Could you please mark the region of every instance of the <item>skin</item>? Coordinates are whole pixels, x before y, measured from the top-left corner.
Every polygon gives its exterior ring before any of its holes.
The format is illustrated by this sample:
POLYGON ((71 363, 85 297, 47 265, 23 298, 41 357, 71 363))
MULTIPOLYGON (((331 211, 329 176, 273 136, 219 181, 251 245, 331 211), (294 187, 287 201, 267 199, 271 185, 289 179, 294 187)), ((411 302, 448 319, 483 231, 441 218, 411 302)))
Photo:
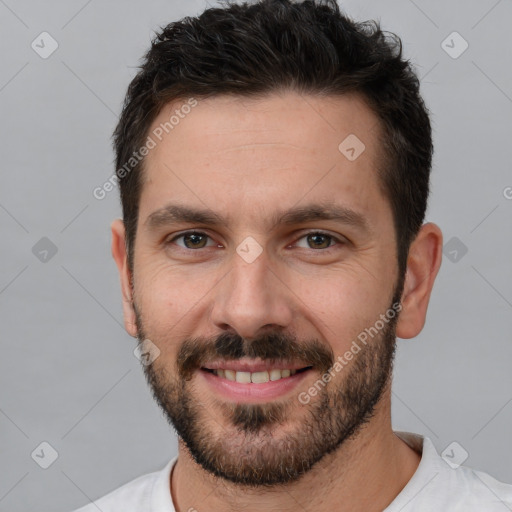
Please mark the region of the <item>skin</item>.
MULTIPOLYGON (((193 337, 213 337, 230 330, 246 338, 254 338, 270 326, 297 333, 302 339, 318 339, 338 355, 345 353, 359 333, 371 325, 388 309, 398 277, 396 246, 391 207, 379 187, 375 167, 380 162, 377 118, 359 96, 327 97, 302 96, 292 91, 256 99, 223 96, 201 101, 146 157, 146 178, 142 190, 132 275, 127 263, 123 220, 112 221, 112 253, 120 273, 126 331, 132 336, 138 336, 133 300, 144 322, 146 336, 159 342, 158 366, 172 371, 181 341, 193 337), (370 228, 369 233, 335 220, 319 220, 291 226, 279 225, 269 229, 269 218, 277 211, 327 200, 362 213, 370 228), (171 202, 211 210, 227 218, 228 222, 213 229, 195 224, 180 224, 149 230, 145 223, 151 213, 171 202), (187 230, 197 230, 210 236, 207 248, 187 249, 182 238, 165 246, 164 242, 187 230), (356 134, 367 148, 355 161, 349 161, 337 147, 350 134, 356 134), (321 230, 342 241, 326 250, 308 246, 307 232, 321 230), (245 262, 235 250, 250 235, 264 250, 252 263, 245 262)), ((391 425, 391 391, 389 382, 369 422, 334 452, 326 456, 298 481, 273 488, 248 488, 214 477, 195 462, 180 438, 178 460, 171 477, 172 497, 177 511, 271 510, 290 511, 303 504, 306 510, 381 511, 392 502, 416 471, 420 457, 393 433, 391 425)), ((441 263, 442 233, 434 223, 425 223, 411 245, 396 334, 399 338, 415 338, 424 326, 430 294, 441 263)), ((211 433, 238 441, 241 435, 212 403, 220 399, 203 381, 194 376, 194 399, 210 405, 204 418, 211 433)), ((300 428, 307 408, 298 403, 288 410, 287 421, 276 430, 276 437, 300 428)), ((182 101, 167 105, 153 122, 153 128, 166 121, 182 101)), ((308 389, 321 375, 312 371, 292 394, 308 389)))

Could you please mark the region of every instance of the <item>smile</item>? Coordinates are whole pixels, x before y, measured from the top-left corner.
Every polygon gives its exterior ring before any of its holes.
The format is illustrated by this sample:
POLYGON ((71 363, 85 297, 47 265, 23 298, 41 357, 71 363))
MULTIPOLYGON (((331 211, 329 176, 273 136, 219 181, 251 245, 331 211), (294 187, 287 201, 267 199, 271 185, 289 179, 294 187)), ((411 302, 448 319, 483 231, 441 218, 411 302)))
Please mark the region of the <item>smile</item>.
POLYGON ((313 370, 313 366, 305 366, 304 364, 287 362, 273 363, 269 361, 261 362, 239 360, 237 361, 221 361, 209 363, 206 367, 202 367, 198 373, 200 379, 209 391, 226 399, 238 402, 258 402, 272 400, 284 397, 296 389, 307 375, 313 370))
POLYGON ((236 371, 229 369, 204 369, 219 377, 229 381, 247 384, 252 383, 259 384, 271 381, 277 381, 294 375, 304 371, 312 367, 306 367, 301 369, 280 369, 276 368, 268 370, 252 372, 246 371, 236 371))

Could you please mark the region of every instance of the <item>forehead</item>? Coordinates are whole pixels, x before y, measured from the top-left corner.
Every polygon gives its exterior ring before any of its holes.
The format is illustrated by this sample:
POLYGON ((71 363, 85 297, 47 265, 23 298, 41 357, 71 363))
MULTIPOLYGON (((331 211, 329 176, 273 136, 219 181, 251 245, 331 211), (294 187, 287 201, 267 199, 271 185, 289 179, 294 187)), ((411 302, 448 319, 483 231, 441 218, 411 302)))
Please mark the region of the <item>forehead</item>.
POLYGON ((253 222, 256 229, 263 227, 262 221, 287 207, 308 202, 337 203, 357 211, 365 212, 377 221, 381 215, 389 219, 389 207, 384 199, 377 176, 377 168, 381 165, 379 141, 380 124, 363 99, 356 95, 320 97, 289 92, 257 98, 234 96, 220 96, 198 101, 196 105, 188 99, 178 100, 164 107, 152 124, 148 134, 156 144, 146 157, 139 215, 142 221, 157 209, 170 202, 210 209, 233 222, 253 222))

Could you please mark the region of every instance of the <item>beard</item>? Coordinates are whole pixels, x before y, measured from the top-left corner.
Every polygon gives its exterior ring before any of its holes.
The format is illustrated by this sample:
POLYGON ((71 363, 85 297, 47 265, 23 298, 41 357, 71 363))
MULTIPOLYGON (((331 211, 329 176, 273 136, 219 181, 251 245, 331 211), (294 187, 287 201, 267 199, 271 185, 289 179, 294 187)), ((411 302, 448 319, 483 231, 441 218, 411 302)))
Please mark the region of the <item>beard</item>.
MULTIPOLYGON (((236 403, 201 395, 195 386, 194 375, 209 361, 218 359, 235 360, 245 357, 262 359, 267 361, 298 360, 318 373, 318 381, 335 364, 335 357, 331 349, 316 339, 298 341, 296 337, 278 330, 268 331, 263 335, 249 341, 233 333, 224 333, 212 339, 198 338, 186 339, 180 344, 174 368, 159 364, 162 358, 158 358, 149 365, 143 365, 145 376, 154 397, 196 463, 215 476, 237 484, 252 487, 270 487, 295 482, 327 455, 335 451, 347 440, 354 437, 372 417, 385 389, 390 382, 396 347, 396 325, 399 315, 395 310, 395 315, 353 358, 341 371, 334 373, 329 383, 323 383, 316 396, 306 405, 298 399, 298 392, 289 398, 261 403, 236 403)), ((139 310, 134 303, 139 342, 148 339, 139 310)), ((400 301, 403 279, 396 288, 389 310, 400 301)), ((165 346, 165 341, 149 337, 159 347, 165 346)))

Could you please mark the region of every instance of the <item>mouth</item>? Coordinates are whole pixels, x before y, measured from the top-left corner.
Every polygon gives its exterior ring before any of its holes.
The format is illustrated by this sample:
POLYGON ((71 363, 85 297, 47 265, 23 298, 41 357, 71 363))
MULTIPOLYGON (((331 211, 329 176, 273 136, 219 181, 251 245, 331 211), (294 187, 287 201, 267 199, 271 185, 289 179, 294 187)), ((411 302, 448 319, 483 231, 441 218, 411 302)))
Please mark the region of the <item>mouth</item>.
POLYGON ((256 371, 245 371, 222 368, 213 369, 209 368, 201 368, 201 370, 208 372, 218 377, 232 382, 236 382, 246 384, 259 384, 278 381, 312 369, 312 366, 308 366, 297 369, 285 368, 286 369, 272 368, 268 370, 256 371))
POLYGON ((209 390, 226 398, 240 402, 262 402, 285 396, 298 386, 301 381, 314 369, 312 365, 285 363, 270 363, 264 362, 256 363, 249 361, 223 361, 207 364, 200 369, 199 374, 208 386, 209 390))

